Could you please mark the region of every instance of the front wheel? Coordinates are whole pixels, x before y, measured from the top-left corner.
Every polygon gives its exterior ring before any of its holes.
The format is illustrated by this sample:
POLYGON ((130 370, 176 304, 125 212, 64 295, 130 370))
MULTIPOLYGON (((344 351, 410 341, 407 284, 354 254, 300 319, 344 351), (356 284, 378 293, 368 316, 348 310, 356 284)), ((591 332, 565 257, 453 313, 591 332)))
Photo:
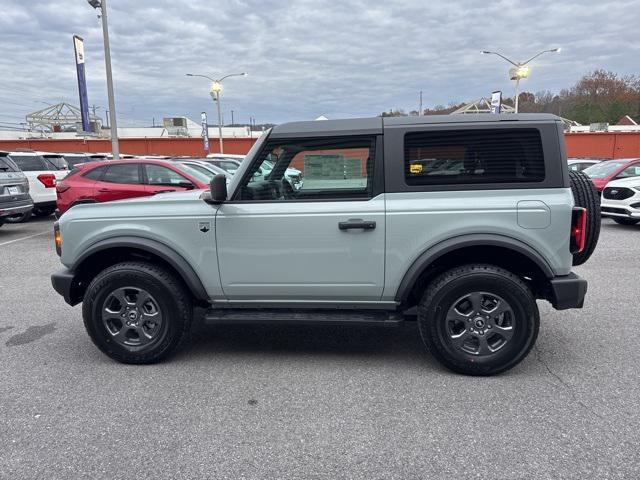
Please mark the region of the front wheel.
POLYGON ((145 364, 158 362, 169 356, 186 338, 190 327, 192 315, 192 304, 189 296, 182 285, 172 273, 163 268, 153 264, 142 262, 124 262, 110 267, 99 273, 89 285, 83 299, 83 317, 86 330, 94 343, 103 353, 120 362, 134 364, 145 364))
POLYGON ((535 298, 526 284, 519 278, 506 270, 490 265, 465 265, 446 272, 434 280, 425 291, 418 308, 418 325, 424 344, 439 362, 455 372, 471 375, 491 375, 506 371, 524 359, 535 343, 539 328, 539 314, 535 298))
POLYGON ((640 222, 640 220, 638 219, 618 218, 614 217, 613 220, 617 223, 621 225, 623 225, 630 226, 635 225, 640 222))

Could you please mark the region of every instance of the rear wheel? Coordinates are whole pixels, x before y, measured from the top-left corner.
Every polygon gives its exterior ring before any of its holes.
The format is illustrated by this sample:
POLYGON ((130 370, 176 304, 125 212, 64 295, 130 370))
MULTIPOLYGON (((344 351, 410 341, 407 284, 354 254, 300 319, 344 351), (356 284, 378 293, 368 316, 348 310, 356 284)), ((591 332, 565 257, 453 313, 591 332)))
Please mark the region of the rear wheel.
POLYGON ((95 345, 108 356, 120 362, 135 364, 145 364, 157 362, 169 356, 187 337, 191 322, 192 314, 191 299, 180 282, 168 271, 156 265, 142 262, 125 262, 110 267, 101 272, 88 286, 83 302, 83 316, 86 329, 95 345))
POLYGON ((34 215, 40 217, 44 217, 49 216, 53 214, 55 210, 55 207, 44 207, 40 208, 37 208, 33 210, 34 215))
POLYGON ((6 218, 6 222, 9 223, 23 223, 27 221, 31 218, 32 212, 33 211, 31 211, 20 214, 11 216, 6 218))
POLYGON ((446 272, 432 282, 424 293, 418 308, 418 325, 424 344, 438 361, 455 372, 472 375, 492 375, 508 370, 524 359, 535 343, 539 327, 539 315, 535 299, 528 287, 521 279, 507 271, 493 265, 466 265, 446 272))
POLYGON ((601 225, 600 198, 597 191, 588 175, 581 171, 569 171, 570 184, 576 206, 585 208, 587 212, 587 226, 585 246, 582 252, 573 254, 573 266, 584 264, 591 256, 597 244, 600 232, 601 225))
POLYGON ((616 218, 615 218, 612 219, 617 223, 621 225, 625 225, 629 226, 638 224, 640 221, 639 219, 616 218))

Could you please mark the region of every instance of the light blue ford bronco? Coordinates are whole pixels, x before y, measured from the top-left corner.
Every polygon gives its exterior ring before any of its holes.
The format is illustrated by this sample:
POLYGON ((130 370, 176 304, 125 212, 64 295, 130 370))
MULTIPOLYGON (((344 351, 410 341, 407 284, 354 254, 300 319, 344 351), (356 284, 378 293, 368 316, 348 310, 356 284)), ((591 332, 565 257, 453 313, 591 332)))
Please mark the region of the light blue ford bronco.
POLYGON ((154 363, 167 357, 189 337, 195 307, 205 308, 205 323, 284 322, 391 326, 415 318, 425 347, 446 367, 465 374, 486 375, 505 371, 520 362, 535 344, 539 327, 537 300, 547 300, 557 309, 582 308, 588 283, 570 271, 572 266, 585 262, 594 250, 599 234, 599 200, 590 182, 581 172, 568 172, 561 119, 548 114, 493 115, 488 114, 339 120, 290 123, 272 128, 257 141, 227 187, 224 176, 213 178, 210 190, 162 194, 148 198, 75 206, 55 224, 56 247, 65 268, 51 276, 54 288, 71 306, 81 302, 85 327, 96 346, 111 358, 127 363, 154 363), (304 180, 300 189, 293 189, 285 174, 289 167, 301 171, 304 180))

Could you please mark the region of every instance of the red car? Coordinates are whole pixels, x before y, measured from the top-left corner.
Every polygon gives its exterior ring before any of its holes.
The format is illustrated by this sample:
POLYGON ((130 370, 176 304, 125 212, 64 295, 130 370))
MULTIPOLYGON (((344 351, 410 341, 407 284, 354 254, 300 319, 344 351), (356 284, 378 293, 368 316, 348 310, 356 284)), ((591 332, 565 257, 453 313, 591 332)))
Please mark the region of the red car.
POLYGON ((583 170, 591 179, 597 190, 601 192, 607 184, 611 181, 640 175, 640 158, 633 158, 631 159, 619 159, 603 161, 583 170))
POLYGON ((79 164, 61 181, 56 184, 58 216, 77 204, 104 202, 152 195, 164 192, 180 191, 209 188, 209 178, 204 174, 178 162, 140 158, 133 160, 104 161, 79 164))

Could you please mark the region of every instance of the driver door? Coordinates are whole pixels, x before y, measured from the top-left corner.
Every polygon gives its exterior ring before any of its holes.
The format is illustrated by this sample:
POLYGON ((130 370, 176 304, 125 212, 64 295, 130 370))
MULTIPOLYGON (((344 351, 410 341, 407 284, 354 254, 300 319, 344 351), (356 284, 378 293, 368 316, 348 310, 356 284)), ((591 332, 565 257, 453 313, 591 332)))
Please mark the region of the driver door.
POLYGON ((220 273, 224 294, 230 300, 264 300, 284 302, 319 302, 378 301, 382 295, 384 278, 385 226, 384 197, 382 193, 381 148, 376 148, 377 136, 309 140, 270 140, 245 174, 233 197, 221 205, 216 216, 216 235, 220 273), (298 190, 292 189, 284 174, 289 167, 301 170, 305 184, 298 190), (273 168, 266 176, 256 175, 264 160, 273 161, 273 168))

